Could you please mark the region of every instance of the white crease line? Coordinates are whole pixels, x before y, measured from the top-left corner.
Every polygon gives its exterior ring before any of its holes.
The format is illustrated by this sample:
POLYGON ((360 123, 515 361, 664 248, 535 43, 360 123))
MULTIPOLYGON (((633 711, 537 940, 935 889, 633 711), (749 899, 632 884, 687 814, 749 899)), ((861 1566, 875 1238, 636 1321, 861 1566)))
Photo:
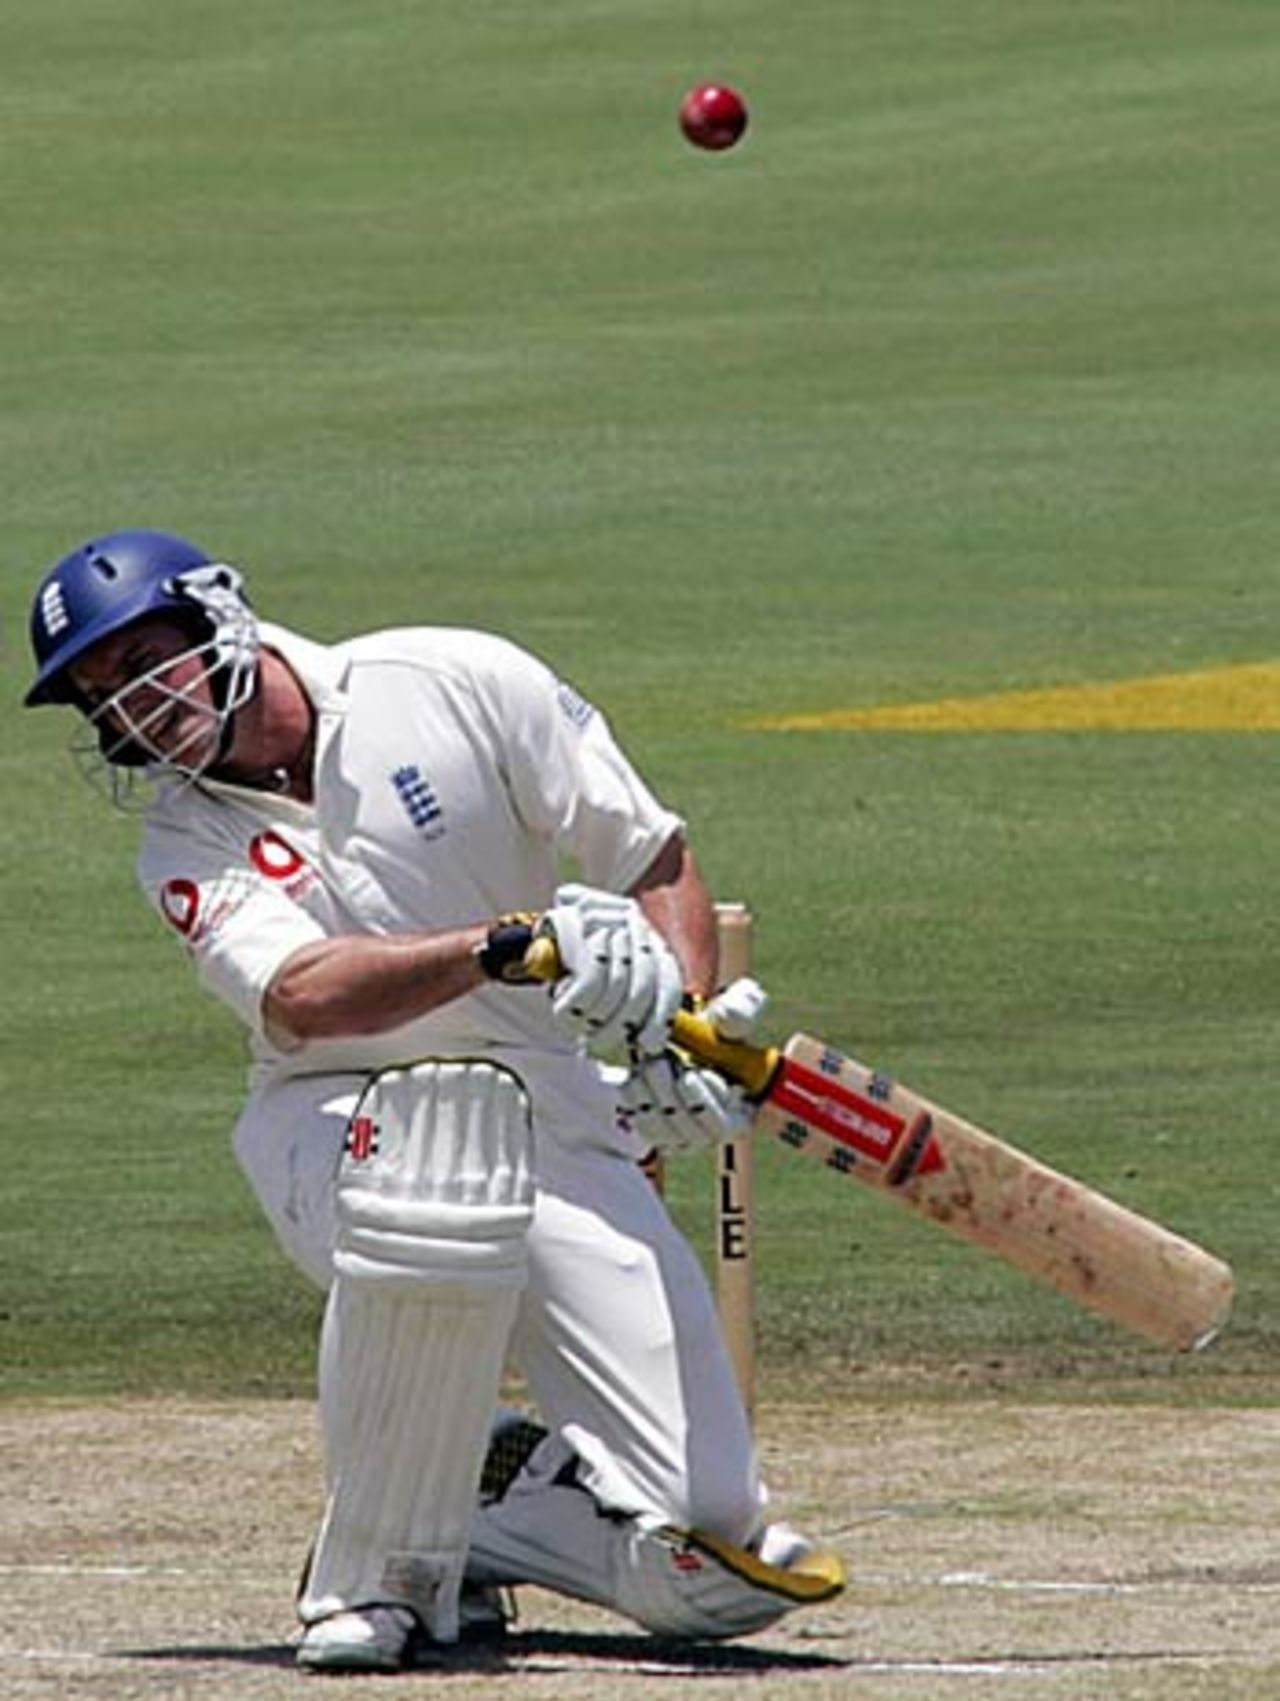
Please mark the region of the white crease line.
POLYGON ((873 1675, 988 1676, 1010 1676, 1043 1675, 1066 1666, 1093 1665, 1096 1661, 1088 1658, 1068 1661, 993 1659, 987 1661, 901 1660, 871 1660, 855 1662, 850 1668, 851 1673, 873 1675))
POLYGON ((234 1573, 218 1567, 194 1567, 155 1565, 91 1565, 54 1562, 35 1563, 0 1563, 0 1577, 41 1576, 63 1579, 147 1580, 163 1578, 202 1582, 213 1579, 236 1585, 269 1584, 276 1580, 265 1574, 234 1573))
POLYGON ((1104 1580, 1051 1580, 1002 1578, 979 1572, 955 1572, 942 1574, 937 1580, 939 1586, 946 1588, 969 1588, 1018 1593, 1123 1594, 1148 1591, 1153 1585, 1104 1580))
POLYGON ((1047 1676, 1070 1670, 1109 1668, 1116 1665, 1161 1667, 1166 1665, 1233 1666, 1246 1661, 1233 1655, 1155 1652, 1141 1655, 1094 1655, 1030 1657, 1022 1659, 992 1657, 986 1660, 935 1660, 921 1659, 852 1661, 846 1669, 850 1676, 896 1674, 939 1676, 1047 1676))
MULTIPOLYGON (((26 1564, 0 1564, 0 1575, 24 1575, 78 1578, 82 1577, 147 1578, 158 1576, 188 1577, 197 1574, 189 1568, 170 1566, 128 1565, 85 1565, 46 1562, 26 1564)), ((205 1571, 206 1576, 218 1574, 212 1571, 205 1571)))
POLYGON ((1209 1589, 1230 1590, 1232 1594, 1256 1594, 1267 1595, 1280 1593, 1280 1580, 1248 1582, 1226 1574, 1220 1577, 1206 1575, 1144 1580, 1032 1579, 1006 1578, 983 1572, 956 1571, 931 1576, 861 1572, 854 1566, 850 1586, 856 1593, 858 1587, 896 1590, 910 1588, 962 1588, 1019 1594, 1052 1594, 1118 1596, 1170 1593, 1199 1593, 1209 1589))
POLYGON ((46 1649, 33 1648, 19 1649, 6 1648, 2 1650, 4 1658, 28 1661, 34 1663, 92 1663, 104 1660, 105 1656, 98 1652, 90 1650, 46 1649))
POLYGON ((1032 1579, 1001 1578, 982 1572, 955 1572, 942 1574, 937 1580, 940 1587, 982 1589, 1000 1592, 1123 1595, 1199 1591, 1209 1588, 1228 1588, 1234 1593, 1280 1593, 1280 1582, 1242 1582, 1231 1577, 1193 1576, 1132 1581, 1106 1580, 1032 1579))

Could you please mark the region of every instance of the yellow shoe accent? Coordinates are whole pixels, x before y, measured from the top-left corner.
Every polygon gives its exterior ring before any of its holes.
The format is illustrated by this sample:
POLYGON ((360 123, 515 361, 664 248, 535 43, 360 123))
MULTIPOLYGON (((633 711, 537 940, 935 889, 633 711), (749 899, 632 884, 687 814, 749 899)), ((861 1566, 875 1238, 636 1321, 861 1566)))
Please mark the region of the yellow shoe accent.
POLYGON ((749 1551, 726 1540, 695 1529, 676 1532, 690 1548, 707 1554, 744 1581, 798 1603, 813 1604, 833 1599, 846 1587, 846 1572, 842 1559, 831 1551, 811 1550, 785 1568, 768 1563, 749 1551))

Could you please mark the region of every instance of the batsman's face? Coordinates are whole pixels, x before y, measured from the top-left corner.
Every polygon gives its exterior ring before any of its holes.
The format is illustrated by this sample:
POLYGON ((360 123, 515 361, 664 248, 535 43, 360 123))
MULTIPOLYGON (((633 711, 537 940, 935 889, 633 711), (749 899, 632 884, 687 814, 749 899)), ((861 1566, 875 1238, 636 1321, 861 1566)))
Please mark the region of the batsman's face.
POLYGON ((197 773, 214 757, 222 722, 210 688, 211 644, 193 644, 191 632, 180 622, 163 615, 136 622, 91 647, 69 670, 73 683, 86 702, 89 718, 99 735, 107 759, 127 745, 142 750, 150 760, 197 773))

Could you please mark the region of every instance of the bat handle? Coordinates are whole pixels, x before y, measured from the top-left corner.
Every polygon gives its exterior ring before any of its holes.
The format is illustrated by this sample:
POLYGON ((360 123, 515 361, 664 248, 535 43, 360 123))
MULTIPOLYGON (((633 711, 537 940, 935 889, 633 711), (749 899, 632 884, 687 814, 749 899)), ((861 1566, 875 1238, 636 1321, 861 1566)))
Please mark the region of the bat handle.
MULTIPOLYGON (((672 1021, 672 1040, 698 1063, 712 1067, 728 1079, 742 1086, 752 1097, 761 1098, 766 1093, 780 1062, 780 1055, 775 1048, 761 1048, 745 1041, 723 1038, 707 1018, 689 1009, 676 1011, 672 1021)), ((554 939, 540 935, 532 941, 523 960, 523 968, 531 980, 551 982, 562 974, 562 964, 554 939)))
POLYGON ((706 1016, 684 1009, 676 1011, 672 1021, 672 1040, 698 1063, 710 1066, 730 1080, 742 1086, 752 1098, 763 1098, 781 1061, 776 1048, 759 1047, 745 1041, 723 1038, 706 1016))
POLYGON ((556 942, 549 934, 534 936, 526 951, 521 965, 530 980, 550 983, 560 978, 563 972, 563 967, 556 942))

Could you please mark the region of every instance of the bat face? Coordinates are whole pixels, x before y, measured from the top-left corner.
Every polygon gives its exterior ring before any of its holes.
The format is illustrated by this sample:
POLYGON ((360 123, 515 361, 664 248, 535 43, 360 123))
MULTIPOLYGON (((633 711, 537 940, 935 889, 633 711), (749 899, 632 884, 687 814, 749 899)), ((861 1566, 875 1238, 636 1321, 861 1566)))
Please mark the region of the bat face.
POLYGON ((1222 1329, 1230 1307, 1233 1284, 1229 1266, 1198 1247, 808 1036, 796 1035, 785 1047, 757 1116, 757 1128, 842 1173, 883 1190, 961 1238, 1015 1265, 1091 1310, 1163 1346, 1183 1351, 1204 1346, 1222 1329))

